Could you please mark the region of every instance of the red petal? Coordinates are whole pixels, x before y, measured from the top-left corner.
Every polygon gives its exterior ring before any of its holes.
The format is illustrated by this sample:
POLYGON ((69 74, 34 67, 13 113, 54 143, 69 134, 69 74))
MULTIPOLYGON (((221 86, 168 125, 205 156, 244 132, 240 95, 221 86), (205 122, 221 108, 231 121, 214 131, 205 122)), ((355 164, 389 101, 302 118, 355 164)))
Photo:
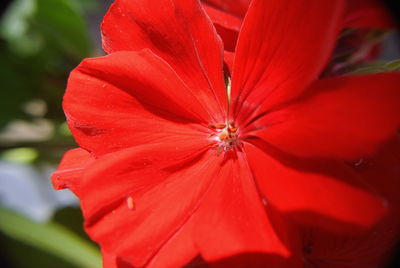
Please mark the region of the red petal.
POLYGON ((342 17, 344 6, 343 1, 297 0, 271 1, 253 0, 242 26, 236 51, 232 82, 233 116, 238 122, 247 120, 250 114, 254 113, 259 104, 264 103, 265 107, 271 108, 288 101, 303 91, 310 83, 316 79, 326 64, 334 47, 342 17), (250 104, 249 110, 241 107, 250 104))
MULTIPOLYGON (((154 257, 146 266, 146 268, 154 268, 177 267, 187 267, 183 265, 190 263, 193 258, 197 256, 198 251, 193 244, 192 231, 192 221, 190 220, 167 242, 163 246, 157 253, 154 257), (174 256, 178 256, 177 258, 174 256)), ((121 257, 114 254, 116 253, 109 253, 104 251, 102 252, 103 258, 103 266, 109 268, 121 268, 125 267, 128 268, 132 268, 128 261, 121 257), (122 265, 125 264, 126 266, 122 265)), ((188 266, 188 268, 192 266, 188 266)))
POLYGON ((398 135, 392 140, 386 144, 375 154, 371 157, 363 158, 353 164, 353 168, 361 175, 362 175, 366 182, 370 184, 373 188, 387 199, 393 206, 400 206, 400 196, 398 192, 400 188, 400 136, 398 135))
POLYGON ((251 0, 202 0, 202 2, 204 2, 210 5, 223 11, 236 16, 240 18, 244 17, 250 4, 251 0))
POLYGON ((387 29, 391 29, 395 28, 395 24, 391 15, 388 9, 384 5, 383 1, 373 0, 348 0, 348 8, 345 20, 345 27, 368 28, 374 29, 375 28, 387 29))
MULTIPOLYGON (((196 252, 193 248, 183 248, 176 244, 180 241, 175 241, 198 208, 211 183, 218 171, 220 162, 214 152, 209 152, 201 148, 202 144, 193 145, 177 141, 171 145, 164 144, 146 145, 140 146, 110 154, 101 158, 87 170, 77 186, 77 195, 81 199, 82 209, 84 213, 86 230, 94 240, 100 243, 103 251, 116 257, 116 262, 128 263, 136 267, 141 267, 157 261, 157 255, 167 250, 174 262, 187 262, 193 258, 196 252)), ((190 245, 189 236, 182 238, 186 245, 190 245)))
POLYGON ((225 110, 226 104, 226 96, 222 70, 223 66, 223 48, 220 40, 212 24, 197 0, 167 0, 153 1, 131 0, 116 0, 106 15, 102 24, 103 40, 103 47, 108 52, 139 50, 146 48, 151 50, 166 61, 189 87, 193 89, 201 89, 203 94, 209 99, 218 98, 209 104, 215 110, 225 110))
POLYGON ((232 52, 235 50, 237 40, 240 29, 242 23, 242 19, 232 15, 228 13, 215 8, 207 4, 203 3, 203 6, 207 14, 213 22, 219 36, 221 37, 224 44, 224 50, 232 52))
POLYGON ((66 152, 61 161, 58 168, 52 175, 52 179, 53 185, 56 190, 59 190, 67 188, 72 188, 73 191, 73 185, 75 184, 75 180, 77 180, 83 175, 84 169, 94 162, 94 157, 91 156, 89 152, 80 148, 76 148, 66 152))
POLYGON ((354 169, 378 192, 387 198, 390 203, 390 213, 381 221, 366 233, 361 235, 338 236, 337 234, 330 234, 314 228, 302 228, 301 233, 304 250, 304 257, 312 267, 345 268, 367 268, 384 267, 399 239, 400 235, 400 199, 398 191, 400 188, 400 139, 392 141, 383 147, 377 154, 370 158, 363 159, 354 165, 354 169))
POLYGON ((324 232, 315 228, 303 228, 301 231, 304 249, 304 256, 308 263, 322 267, 335 268, 357 268, 361 267, 365 268, 386 267, 385 264, 393 252, 393 250, 400 238, 400 200, 398 192, 400 188, 400 139, 392 141, 384 146, 378 153, 371 158, 363 159, 354 165, 354 169, 377 191, 387 198, 390 203, 390 213, 381 221, 366 233, 362 235, 340 236, 324 232))
MULTIPOLYGON (((232 154, 232 158, 227 160, 218 175, 215 184, 206 197, 196 216, 195 240, 202 256, 209 262, 216 262, 216 266, 223 267, 267 267, 278 267, 287 261, 291 254, 286 246, 277 234, 277 230, 287 235, 286 225, 273 226, 255 186, 252 175, 241 155, 236 160, 232 154), (230 261, 229 257, 239 254, 230 261)), ((293 245, 297 242, 289 240, 293 245)))
POLYGON ((331 161, 301 160, 280 155, 273 155, 279 157, 279 161, 250 144, 245 146, 247 157, 258 184, 265 197, 271 204, 297 221, 305 224, 335 231, 354 231, 359 227, 368 227, 377 222, 386 212, 384 200, 366 191, 366 187, 360 183, 360 177, 350 169, 343 164, 331 161))
POLYGON ((398 208, 391 215, 387 216, 377 225, 372 228, 365 234, 357 236, 339 236, 336 234, 329 233, 316 229, 303 229, 299 232, 303 240, 305 252, 304 257, 310 265, 305 267, 348 268, 357 268, 361 267, 366 268, 386 267, 385 265, 390 258, 397 243, 400 238, 400 214, 398 208))
POLYGON ((363 235, 341 236, 324 232, 315 228, 303 228, 300 233, 303 241, 304 252, 304 256, 311 267, 343 268, 357 268, 361 267, 365 268, 386 267, 385 264, 393 252, 393 250, 400 238, 400 198, 398 192, 400 188, 400 137, 396 138, 381 148, 379 152, 372 157, 363 159, 352 165, 353 167, 363 178, 369 184, 389 201, 390 208, 389 214, 375 226, 363 235))
POLYGON ((79 144, 84 148, 97 154, 105 153, 137 145, 179 139, 207 139, 207 128, 199 125, 199 122, 205 126, 211 122, 223 122, 224 113, 216 113, 209 104, 215 102, 215 98, 204 102, 201 90, 193 90, 185 85, 176 74, 163 60, 146 50, 139 52, 120 52, 104 57, 86 60, 71 73, 63 105, 71 131, 79 144))
POLYGON ((286 113, 282 122, 271 126, 260 131, 256 135, 283 151, 302 157, 320 157, 337 158, 349 160, 355 160, 374 153, 379 145, 394 135, 396 130, 400 127, 400 91, 398 86, 400 82, 400 73, 387 73, 366 76, 340 77, 324 79, 315 83, 310 91, 316 94, 282 111, 286 113))
POLYGON ((149 264, 147 268, 154 268, 177 267, 182 267, 189 262, 199 254, 198 249, 195 247, 193 239, 193 221, 189 220, 183 227, 183 228, 176 233, 163 247, 149 264), (179 256, 179 258, 175 258, 171 256, 179 256))

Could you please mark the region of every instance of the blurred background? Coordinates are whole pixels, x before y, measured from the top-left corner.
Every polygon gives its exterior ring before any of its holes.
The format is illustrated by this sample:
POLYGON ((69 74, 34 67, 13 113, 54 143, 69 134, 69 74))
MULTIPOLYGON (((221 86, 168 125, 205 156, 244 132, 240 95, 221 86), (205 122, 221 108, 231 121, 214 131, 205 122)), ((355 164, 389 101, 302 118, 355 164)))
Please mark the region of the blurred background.
MULTIPOLYGON (((50 174, 54 171, 64 152, 76 146, 66 124, 61 105, 62 98, 69 72, 84 58, 102 55, 99 26, 102 18, 112 1, 80 0, 3 0, 0 9, 0 244, 0 267, 101 267, 101 258, 97 246, 88 239, 82 228, 82 219, 78 200, 68 191, 54 191, 49 180, 50 174)), ((359 34, 363 37, 354 44, 354 32, 348 32, 344 35, 343 41, 326 73, 366 73, 381 70, 400 70, 398 45, 398 32, 372 30, 359 34), (367 45, 374 61, 347 60, 358 51, 361 46, 367 45)), ((393 262, 392 267, 400 267, 398 263, 393 262)))
POLYGON ((82 219, 78 200, 68 191, 54 191, 50 183, 49 176, 53 172, 65 151, 76 146, 66 124, 61 105, 62 98, 69 72, 84 58, 102 55, 99 26, 103 15, 112 1, 78 0, 17 0, 9 1, 1 0, 0 19, 0 248, 0 267, 101 267, 101 258, 97 246, 87 238, 82 228, 82 219))

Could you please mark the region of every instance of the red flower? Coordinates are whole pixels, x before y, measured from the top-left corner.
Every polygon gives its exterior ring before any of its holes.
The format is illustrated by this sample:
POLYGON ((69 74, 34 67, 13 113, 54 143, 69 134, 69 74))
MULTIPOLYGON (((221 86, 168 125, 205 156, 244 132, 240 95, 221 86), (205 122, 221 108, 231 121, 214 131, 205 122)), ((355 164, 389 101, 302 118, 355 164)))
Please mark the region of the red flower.
MULTIPOLYGON (((202 0, 204 7, 214 24, 218 33, 224 42, 225 50, 231 52, 235 51, 235 47, 242 21, 245 15, 251 0, 202 0)), ((384 29, 393 29, 395 24, 391 15, 385 7, 377 0, 346 0, 346 12, 343 23, 340 27, 349 28, 353 27, 371 29, 377 28, 384 29)))
POLYGON ((231 93, 227 96, 224 82, 222 43, 197 0, 119 0, 112 5, 102 24, 103 44, 108 56, 86 60, 71 73, 64 101, 64 108, 71 131, 81 148, 68 153, 53 177, 55 188, 71 188, 80 199, 85 219, 85 227, 90 236, 101 245, 106 267, 180 267, 199 254, 207 261, 223 267, 284 267, 298 267, 301 244, 296 235, 281 217, 289 217, 297 222, 336 231, 351 231, 374 224, 385 212, 383 200, 363 185, 362 178, 345 163, 373 153, 379 145, 391 137, 400 125, 399 89, 400 74, 392 73, 360 77, 345 77, 316 80, 332 51, 343 8, 343 1, 297 0, 273 1, 254 0, 249 10, 240 33, 233 72, 231 93), (220 261, 237 254, 236 260, 220 261))

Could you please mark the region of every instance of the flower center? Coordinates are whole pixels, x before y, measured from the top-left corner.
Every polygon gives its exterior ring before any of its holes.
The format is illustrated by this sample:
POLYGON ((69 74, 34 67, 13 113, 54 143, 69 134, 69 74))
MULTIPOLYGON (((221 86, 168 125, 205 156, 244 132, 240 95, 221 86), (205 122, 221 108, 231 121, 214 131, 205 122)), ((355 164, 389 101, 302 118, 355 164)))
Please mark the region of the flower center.
POLYGON ((219 154, 223 151, 228 151, 234 147, 238 144, 238 129, 233 122, 228 123, 230 124, 213 124, 209 126, 215 131, 211 135, 212 139, 217 142, 216 143, 217 150, 217 154, 219 154))

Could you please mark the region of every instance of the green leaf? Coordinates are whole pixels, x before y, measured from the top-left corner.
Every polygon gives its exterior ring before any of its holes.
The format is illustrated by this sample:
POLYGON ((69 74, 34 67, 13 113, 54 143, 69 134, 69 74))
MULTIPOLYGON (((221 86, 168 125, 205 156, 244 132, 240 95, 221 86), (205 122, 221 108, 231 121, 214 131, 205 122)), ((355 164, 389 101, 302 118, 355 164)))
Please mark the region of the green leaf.
POLYGON ((353 71, 348 74, 352 75, 371 74, 376 73, 387 72, 400 71, 400 59, 392 61, 379 61, 361 64, 358 65, 354 67, 354 71, 353 71))
POLYGON ((87 57, 91 50, 91 44, 87 27, 80 10, 78 6, 69 0, 36 0, 37 9, 34 20, 39 30, 44 33, 47 37, 46 39, 53 42, 72 55, 79 57, 87 57))
POLYGON ((32 163, 39 157, 38 151, 32 148, 18 147, 20 148, 10 149, 5 151, 0 154, 0 159, 5 160, 11 162, 19 163, 23 163, 27 164, 32 163))
POLYGON ((34 13, 36 9, 35 0, 14 0, 10 5, 1 22, 1 33, 4 37, 12 39, 14 38, 18 38, 26 33, 29 29, 28 20, 34 13))
POLYGON ((400 59, 396 60, 395 60, 387 63, 385 67, 390 70, 393 71, 400 71, 400 59))
POLYGON ((93 246, 78 236, 61 225, 51 222, 42 224, 36 223, 24 217, 3 208, 0 208, 0 231, 9 236, 24 243, 48 252, 76 266, 81 267, 94 268, 101 267, 101 256, 98 250, 93 246))
POLYGON ((87 10, 88 11, 94 11, 98 8, 99 2, 96 0, 70 0, 71 3, 75 5, 76 5, 76 7, 83 11, 87 10))
POLYGON ((10 47, 16 53, 23 56, 30 55, 37 53, 42 47, 43 43, 40 35, 36 31, 31 31, 30 22, 36 11, 36 0, 16 0, 11 3, 9 7, 6 11, 0 23, 0 32, 1 36, 11 44, 10 47))

